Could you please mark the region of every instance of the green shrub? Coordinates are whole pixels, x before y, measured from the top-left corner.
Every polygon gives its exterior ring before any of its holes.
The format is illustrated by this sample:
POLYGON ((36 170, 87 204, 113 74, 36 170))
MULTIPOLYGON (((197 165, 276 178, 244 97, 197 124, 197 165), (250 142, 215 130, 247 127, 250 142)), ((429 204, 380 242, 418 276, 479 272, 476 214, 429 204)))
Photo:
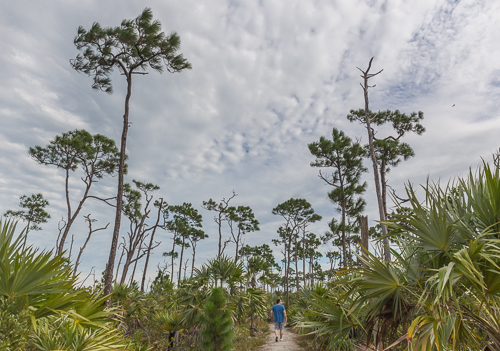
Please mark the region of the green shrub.
POLYGON ((198 320, 201 326, 200 330, 201 336, 201 345, 203 350, 210 351, 227 351, 231 350, 233 338, 233 323, 231 317, 231 311, 226 308, 226 301, 223 289, 221 288, 213 288, 211 293, 208 297, 202 312, 199 316, 198 320))

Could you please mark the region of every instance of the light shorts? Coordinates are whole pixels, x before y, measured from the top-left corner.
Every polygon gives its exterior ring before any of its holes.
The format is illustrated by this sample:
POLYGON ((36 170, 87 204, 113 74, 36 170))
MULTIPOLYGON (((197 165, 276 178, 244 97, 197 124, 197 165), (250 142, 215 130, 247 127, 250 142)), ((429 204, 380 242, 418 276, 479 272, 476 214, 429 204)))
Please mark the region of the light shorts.
POLYGON ((284 330, 284 328, 285 322, 274 322, 274 329, 277 330, 284 330))

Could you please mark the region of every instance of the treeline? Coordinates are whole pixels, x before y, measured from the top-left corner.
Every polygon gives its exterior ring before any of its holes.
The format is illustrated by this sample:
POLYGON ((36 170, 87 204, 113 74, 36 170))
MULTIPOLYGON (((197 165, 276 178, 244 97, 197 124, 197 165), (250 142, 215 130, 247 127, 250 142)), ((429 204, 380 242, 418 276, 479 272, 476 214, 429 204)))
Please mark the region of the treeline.
MULTIPOLYGON (((129 106, 132 95, 132 83, 137 75, 147 74, 148 69, 173 73, 191 69, 191 65, 179 52, 181 38, 174 32, 165 36, 159 22, 153 20, 151 9, 146 9, 136 19, 124 21, 119 27, 104 28, 95 22, 89 30, 79 27, 74 43, 80 53, 70 63, 76 71, 85 73, 93 79, 92 88, 112 94, 113 88, 111 77, 113 70, 118 70, 127 82, 121 138, 119 147, 112 139, 100 134, 93 135, 84 130, 69 131, 57 136, 46 145, 30 147, 29 154, 39 164, 57 168, 63 173, 66 211, 59 223, 59 232, 56 242, 56 254, 67 252, 70 258, 76 255, 74 273, 78 273, 84 251, 94 233, 107 229, 111 223, 113 230, 108 262, 103 272, 105 294, 111 293, 113 283, 131 285, 137 278, 142 292, 147 289, 147 278, 152 251, 160 246, 159 231, 168 231, 171 236, 170 248, 164 251, 166 265, 157 268, 179 287, 182 280, 193 276, 196 266, 196 251, 199 244, 209 236, 203 229, 201 214, 192 203, 168 204, 166 195, 159 195, 160 187, 155 184, 137 180, 125 181, 128 157, 125 153, 130 114, 129 106), (116 209, 115 219, 98 228, 92 213, 84 216, 88 229, 84 243, 75 254, 73 225, 89 201, 101 201, 116 209), (116 195, 102 195, 102 191, 95 189, 98 182, 109 176, 117 176, 116 195), (73 186, 81 180, 80 190, 73 186)), ((423 112, 415 112, 408 115, 399 111, 370 111, 368 98, 369 80, 381 72, 370 73, 373 58, 365 71, 361 70, 365 109, 351 110, 347 117, 348 121, 361 123, 368 132, 368 144, 362 145, 334 127, 330 138, 323 137, 307 146, 315 159, 310 166, 320 167, 319 177, 333 189, 327 194, 340 216, 334 216, 328 223, 329 230, 321 234, 312 233, 307 229, 309 224, 322 220, 305 198, 292 198, 277 205, 271 212, 282 217, 284 222, 277 230, 277 238, 272 241, 282 253, 282 259, 276 263, 269 246, 243 247, 244 236, 259 229, 259 222, 249 206, 233 206, 234 193, 218 202, 212 199, 202 202, 202 208, 213 213, 218 232, 210 235, 218 235, 217 259, 229 252, 228 244, 234 245, 234 257, 236 262, 257 253, 271 270, 267 287, 284 291, 288 305, 290 292, 333 277, 334 271, 359 264, 355 256, 360 246, 360 220, 365 208, 364 194, 368 185, 360 181, 367 168, 363 165, 366 158, 371 159, 380 216, 380 226, 365 233, 373 238, 382 237, 385 260, 390 262, 390 249, 385 222, 389 217, 387 197, 392 188, 387 175, 391 168, 414 155, 413 149, 401 139, 409 133, 422 134, 425 130, 421 124, 423 112), (323 257, 321 245, 328 245, 329 269, 323 270, 317 261, 323 257)), ((41 194, 21 196, 20 210, 6 212, 4 216, 22 219, 27 222, 26 237, 51 217, 46 210, 48 203, 41 194)))

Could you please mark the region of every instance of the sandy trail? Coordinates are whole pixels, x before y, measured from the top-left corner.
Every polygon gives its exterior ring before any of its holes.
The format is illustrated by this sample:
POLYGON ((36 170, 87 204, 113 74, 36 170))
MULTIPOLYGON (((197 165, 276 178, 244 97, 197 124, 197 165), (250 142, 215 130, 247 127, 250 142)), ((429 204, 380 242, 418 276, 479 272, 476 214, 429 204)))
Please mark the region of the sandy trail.
POLYGON ((258 350, 263 351, 276 351, 280 350, 287 351, 294 351, 303 350, 303 348, 299 347, 296 343, 297 338, 296 334, 293 333, 287 328, 284 330, 283 341, 276 342, 275 339, 274 328, 274 324, 269 324, 270 329, 269 334, 267 338, 267 343, 258 350))

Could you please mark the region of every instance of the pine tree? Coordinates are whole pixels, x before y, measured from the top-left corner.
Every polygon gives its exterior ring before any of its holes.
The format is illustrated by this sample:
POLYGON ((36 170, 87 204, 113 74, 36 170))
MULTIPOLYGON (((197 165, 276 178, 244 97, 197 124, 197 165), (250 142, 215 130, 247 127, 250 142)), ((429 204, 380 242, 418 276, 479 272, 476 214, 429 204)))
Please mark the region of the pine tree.
POLYGON ((231 310, 227 308, 223 288, 217 287, 212 289, 211 293, 208 297, 202 312, 199 316, 198 320, 201 326, 200 330, 201 338, 201 345, 203 350, 208 351, 227 351, 231 350, 233 337, 233 323, 231 317, 231 310))
POLYGON ((70 61, 71 65, 75 70, 85 73, 93 78, 92 88, 110 93, 113 91, 110 76, 114 69, 118 69, 121 74, 125 76, 127 84, 127 91, 125 99, 118 174, 118 183, 115 222, 109 258, 105 274, 105 295, 110 293, 121 221, 125 166, 125 155, 129 122, 129 109, 132 90, 132 77, 137 74, 145 75, 148 67, 160 73, 166 70, 171 73, 180 72, 186 69, 190 69, 191 65, 182 55, 176 53, 180 48, 180 38, 177 33, 173 32, 167 36, 161 30, 161 23, 157 20, 153 20, 153 15, 150 8, 146 8, 138 17, 132 20, 123 20, 120 26, 116 27, 103 28, 99 23, 95 22, 88 31, 80 26, 74 41, 75 45, 81 52, 75 59, 70 61))
POLYGON ((292 248, 294 248, 295 272, 295 285, 297 289, 299 288, 298 261, 298 253, 299 245, 297 245, 300 230, 304 230, 311 223, 317 222, 322 218, 320 215, 316 214, 310 203, 304 199, 296 199, 292 198, 278 205, 272 210, 272 214, 282 216, 285 222, 278 230, 278 232, 280 239, 272 241, 276 244, 274 245, 284 244, 285 252, 285 284, 287 300, 286 303, 287 308, 289 304, 289 300, 290 280, 289 282, 291 257, 292 248))
MULTIPOLYGON (((67 210, 67 214, 64 228, 57 246, 56 252, 59 254, 64 250, 64 246, 71 227, 75 221, 88 198, 98 198, 90 194, 91 186, 107 175, 113 175, 118 170, 119 164, 120 154, 113 140, 99 134, 92 135, 85 130, 74 130, 57 135, 46 147, 37 146, 29 148, 29 155, 40 164, 54 166, 64 171, 65 175, 65 194, 67 210), (84 185, 81 198, 73 208, 70 195, 71 191, 70 182, 71 176, 79 167, 83 174, 76 176, 81 179, 84 185)), ((126 158, 126 154, 122 157, 126 158)))
POLYGON ((310 164, 314 167, 327 167, 332 169, 331 176, 325 175, 319 170, 319 177, 334 188, 328 195, 331 200, 338 205, 337 210, 341 214, 341 218, 340 222, 334 219, 329 223, 331 231, 326 237, 326 240, 336 237, 340 238, 342 250, 343 267, 348 266, 348 259, 349 255, 348 250, 351 233, 356 230, 355 226, 349 225, 349 219, 358 217, 364 209, 365 203, 363 199, 359 197, 366 190, 366 183, 360 183, 361 175, 367 170, 363 165, 363 160, 365 152, 360 144, 351 140, 345 133, 333 127, 332 136, 332 140, 321 137, 319 141, 309 144, 309 149, 312 155, 316 157, 315 161, 310 164))
MULTIPOLYGON (((364 93, 364 109, 355 110, 351 110, 347 118, 350 122, 357 121, 366 127, 368 134, 368 144, 366 148, 371 159, 374 173, 373 173, 378 204, 380 222, 387 221, 387 207, 386 203, 387 187, 387 183, 385 176, 388 171, 387 165, 396 166, 400 161, 400 156, 405 160, 413 155, 413 151, 409 145, 404 143, 400 143, 400 139, 409 132, 413 132, 420 136, 426 129, 419 123, 423 118, 423 112, 414 112, 409 115, 402 114, 398 111, 380 111, 376 114, 369 109, 369 101, 368 90, 376 85, 369 86, 368 80, 381 73, 383 70, 373 73, 369 73, 371 68, 373 57, 369 61, 368 68, 364 71, 358 67, 362 74, 363 84, 360 84, 364 93), (396 133, 385 138, 377 138, 374 126, 379 126, 390 122, 396 133)), ((384 257, 386 262, 390 261, 391 257, 386 225, 382 223, 381 227, 384 247, 384 257)))
POLYGON ((24 195, 20 197, 20 207, 25 210, 21 210, 15 211, 9 210, 5 212, 4 216, 8 218, 9 217, 18 218, 28 223, 27 224, 24 235, 23 251, 25 249, 27 241, 27 237, 30 230, 41 230, 40 224, 45 223, 50 219, 50 215, 45 211, 45 207, 49 205, 48 201, 44 199, 42 193, 34 194, 28 197, 24 195))

